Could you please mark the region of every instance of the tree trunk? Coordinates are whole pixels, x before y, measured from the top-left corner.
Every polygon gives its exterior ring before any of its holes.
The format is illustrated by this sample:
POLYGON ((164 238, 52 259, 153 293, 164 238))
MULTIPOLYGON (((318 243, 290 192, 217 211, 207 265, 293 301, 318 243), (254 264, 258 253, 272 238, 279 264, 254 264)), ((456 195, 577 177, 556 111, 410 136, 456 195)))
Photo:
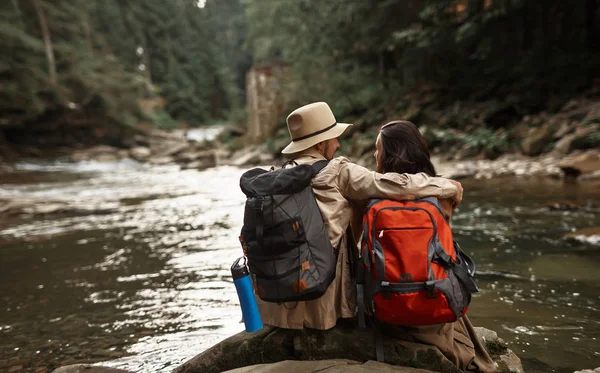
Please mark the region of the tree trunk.
POLYGON ((45 16, 41 7, 40 0, 32 0, 37 14, 39 19, 40 26, 45 45, 46 53, 48 61, 48 68, 49 78, 52 84, 55 85, 57 84, 57 78, 55 60, 49 31, 45 16))
MULTIPOLYGON (((147 35, 145 31, 142 31, 140 34, 142 38, 142 44, 143 52, 142 57, 143 63, 145 67, 144 73, 150 85, 152 84, 152 77, 150 61, 151 56, 150 55, 150 49, 148 45, 148 39, 147 35)), ((169 44, 170 46, 171 42, 169 39, 169 44)))

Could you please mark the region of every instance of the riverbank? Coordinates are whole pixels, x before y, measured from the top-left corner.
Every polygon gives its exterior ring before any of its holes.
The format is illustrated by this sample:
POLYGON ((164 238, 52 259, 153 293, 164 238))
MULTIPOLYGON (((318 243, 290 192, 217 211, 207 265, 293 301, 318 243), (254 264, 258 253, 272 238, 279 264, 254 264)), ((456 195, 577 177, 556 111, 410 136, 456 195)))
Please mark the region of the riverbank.
MULTIPOLYGON (((271 142, 255 146, 231 148, 218 139, 204 140, 191 140, 181 136, 154 130, 150 135, 137 137, 132 147, 117 147, 106 145, 100 145, 87 148, 62 148, 47 152, 29 147, 13 157, 13 162, 0 162, 0 174, 14 172, 14 163, 30 160, 45 159, 53 159, 76 162, 107 162, 129 159, 153 165, 177 165, 182 169, 192 169, 201 170, 220 165, 228 165, 240 167, 262 165, 280 165, 285 162, 278 147, 274 148, 271 142)), ((568 182, 584 182, 600 180, 600 149, 573 150, 567 155, 551 152, 535 156, 529 156, 518 153, 507 153, 492 159, 486 159, 479 156, 455 159, 437 154, 432 155, 438 174, 448 178, 459 179, 469 178, 482 179, 507 176, 528 177, 547 177, 564 180, 568 182)), ((355 150, 360 145, 355 145, 347 156, 352 160, 370 169, 375 169, 374 159, 370 151, 374 144, 369 146, 363 145, 367 150, 355 150)), ((362 138, 358 137, 357 142, 363 142, 362 138)), ((287 144, 287 140, 279 143, 287 144)))
MULTIPOLYGON (((503 176, 542 176, 582 182, 600 179, 600 87, 565 101, 548 102, 547 109, 536 114, 520 115, 519 108, 510 103, 491 100, 480 102, 456 102, 449 104, 434 94, 423 93, 404 98, 404 103, 385 114, 378 113, 345 119, 355 124, 340 138, 341 148, 339 153, 368 168, 374 169, 375 140, 382 118, 410 120, 417 124, 425 137, 438 167, 438 173, 451 178, 489 178, 503 176)), ((163 131, 145 128, 130 130, 127 135, 87 128, 86 137, 81 133, 67 137, 55 135, 49 139, 19 133, 5 137, 0 130, 0 173, 10 171, 16 162, 29 159, 65 159, 75 161, 112 161, 127 158, 154 165, 177 164, 183 169, 204 169, 218 165, 244 166, 273 164, 280 165, 285 161, 280 152, 289 142, 289 133, 283 125, 260 144, 251 144, 250 134, 260 130, 239 126, 227 125, 219 128, 189 130, 211 132, 210 138, 190 136, 188 131, 163 131)))

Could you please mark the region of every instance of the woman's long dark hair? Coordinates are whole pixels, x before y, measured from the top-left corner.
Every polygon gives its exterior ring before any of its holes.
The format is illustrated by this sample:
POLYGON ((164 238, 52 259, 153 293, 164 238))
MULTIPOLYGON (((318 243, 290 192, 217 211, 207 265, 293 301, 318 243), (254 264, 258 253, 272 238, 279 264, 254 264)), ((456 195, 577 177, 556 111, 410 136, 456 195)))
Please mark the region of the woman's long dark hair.
POLYGON ((436 176, 436 171, 430 159, 430 153, 426 142, 416 126, 410 121, 397 120, 388 123, 382 126, 380 132, 380 139, 382 147, 382 151, 380 155, 382 170, 377 170, 383 173, 387 172, 408 173, 412 174, 423 172, 431 176, 436 176))

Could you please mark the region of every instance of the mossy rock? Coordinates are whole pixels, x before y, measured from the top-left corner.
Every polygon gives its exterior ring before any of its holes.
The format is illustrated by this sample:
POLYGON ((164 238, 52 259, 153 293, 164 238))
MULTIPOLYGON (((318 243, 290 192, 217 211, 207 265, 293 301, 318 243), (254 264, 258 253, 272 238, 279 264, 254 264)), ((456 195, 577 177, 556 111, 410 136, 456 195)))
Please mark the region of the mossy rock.
MULTIPOLYGON (((268 364, 291 360, 304 361, 342 359, 360 363, 376 360, 375 343, 375 335, 372 329, 359 328, 352 322, 341 320, 336 327, 325 331, 311 329, 297 330, 283 329, 267 326, 255 333, 241 332, 208 349, 175 369, 174 373, 215 373, 258 364, 268 364)), ((391 366, 401 366, 447 373, 457 373, 462 372, 434 346, 403 341, 389 336, 383 336, 385 362, 391 366)), ((506 346, 496 333, 483 328, 477 328, 479 334, 499 367, 498 373, 522 372, 520 361, 506 346)), ((257 370, 257 372, 269 372, 277 370, 257 370)), ((254 370, 241 370, 238 372, 250 372, 254 370)))

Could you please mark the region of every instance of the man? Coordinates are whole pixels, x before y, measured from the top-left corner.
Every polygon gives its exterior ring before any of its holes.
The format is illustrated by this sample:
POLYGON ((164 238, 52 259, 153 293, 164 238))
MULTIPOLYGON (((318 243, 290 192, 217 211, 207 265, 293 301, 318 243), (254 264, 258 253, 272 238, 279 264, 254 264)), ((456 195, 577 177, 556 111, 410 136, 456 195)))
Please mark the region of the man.
POLYGON ((370 198, 387 198, 399 200, 413 199, 428 196, 437 196, 441 198, 452 198, 457 205, 462 200, 462 188, 460 183, 442 178, 430 177, 424 174, 413 175, 392 173, 380 174, 350 162, 346 157, 333 158, 340 145, 337 139, 351 124, 338 123, 328 105, 322 101, 301 107, 292 112, 287 119, 287 125, 292 141, 281 153, 288 154, 299 164, 311 164, 319 160, 326 159, 330 161, 314 178, 312 182, 314 193, 333 247, 340 247, 335 278, 322 297, 315 300, 302 302, 290 302, 282 304, 266 302, 256 298, 264 324, 293 329, 311 328, 325 330, 334 327, 338 318, 350 318, 355 316, 356 298, 355 286, 350 275, 350 264, 345 235, 346 229, 350 224, 355 234, 361 232, 362 214, 370 198))

